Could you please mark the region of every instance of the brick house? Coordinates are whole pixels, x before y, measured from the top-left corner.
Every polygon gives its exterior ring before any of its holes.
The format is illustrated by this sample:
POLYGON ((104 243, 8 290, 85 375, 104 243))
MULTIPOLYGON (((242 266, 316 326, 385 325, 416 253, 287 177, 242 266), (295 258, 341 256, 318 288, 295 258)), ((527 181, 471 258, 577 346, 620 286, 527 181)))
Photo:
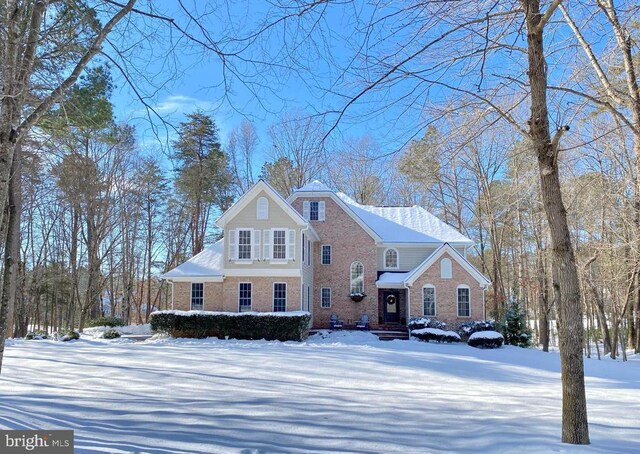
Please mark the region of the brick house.
POLYGON ((223 238, 197 255, 161 276, 172 284, 172 304, 174 309, 220 311, 307 311, 311 313, 314 328, 328 328, 331 314, 335 314, 349 326, 364 314, 369 316, 371 328, 405 326, 412 317, 426 316, 452 323, 485 318, 484 290, 491 284, 466 258, 466 251, 472 244, 471 240, 420 207, 376 207, 362 205, 316 181, 297 190, 286 200, 261 179, 215 222, 224 232, 223 238))

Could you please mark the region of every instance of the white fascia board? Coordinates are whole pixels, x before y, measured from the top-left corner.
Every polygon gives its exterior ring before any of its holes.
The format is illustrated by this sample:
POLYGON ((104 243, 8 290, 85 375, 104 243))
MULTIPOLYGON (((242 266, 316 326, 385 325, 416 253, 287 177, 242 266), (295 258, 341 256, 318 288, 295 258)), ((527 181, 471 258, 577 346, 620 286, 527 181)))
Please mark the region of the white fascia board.
POLYGON ((382 283, 378 281, 376 281, 376 287, 380 289, 402 289, 406 288, 404 282, 398 283, 382 283))
POLYGON ((215 225, 223 229, 230 219, 247 206, 257 195, 262 189, 269 194, 273 199, 294 221, 299 226, 307 226, 307 221, 274 189, 268 183, 261 179, 256 183, 246 192, 241 196, 239 200, 235 203, 215 221, 215 225))
POLYGON ((257 268, 253 269, 225 269, 225 276, 232 277, 300 277, 302 274, 300 268, 290 268, 286 269, 278 268, 257 268))
POLYGON ((224 277, 220 275, 221 276, 186 276, 172 277, 162 278, 170 282, 223 282, 224 277))
POLYGON ((445 243, 427 258, 409 275, 405 281, 410 287, 414 282, 420 276, 442 256, 446 252, 472 276, 477 280, 481 288, 486 288, 492 283, 457 251, 447 243, 445 243))

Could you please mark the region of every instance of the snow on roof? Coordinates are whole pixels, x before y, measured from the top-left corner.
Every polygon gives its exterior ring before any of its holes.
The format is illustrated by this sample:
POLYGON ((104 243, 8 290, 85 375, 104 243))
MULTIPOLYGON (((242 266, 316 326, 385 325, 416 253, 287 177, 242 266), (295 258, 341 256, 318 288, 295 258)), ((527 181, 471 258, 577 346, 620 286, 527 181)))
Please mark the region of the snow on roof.
POLYGON ((223 273, 224 239, 221 239, 190 259, 173 269, 162 275, 161 278, 195 277, 208 276, 222 276, 223 273))
POLYGON ((376 284, 379 288, 383 288, 380 286, 389 285, 403 285, 406 279, 412 272, 405 272, 401 273, 397 272, 386 272, 381 274, 378 278, 376 284))
POLYGON ((342 192, 335 194, 351 208, 358 217, 386 242, 393 243, 419 243, 423 242, 440 243, 460 243, 469 245, 474 244, 471 240, 421 207, 417 206, 407 207, 379 207, 359 204, 342 192))
POLYGON ((318 180, 314 180, 314 181, 307 184, 295 190, 294 192, 333 192, 328 186, 318 180))

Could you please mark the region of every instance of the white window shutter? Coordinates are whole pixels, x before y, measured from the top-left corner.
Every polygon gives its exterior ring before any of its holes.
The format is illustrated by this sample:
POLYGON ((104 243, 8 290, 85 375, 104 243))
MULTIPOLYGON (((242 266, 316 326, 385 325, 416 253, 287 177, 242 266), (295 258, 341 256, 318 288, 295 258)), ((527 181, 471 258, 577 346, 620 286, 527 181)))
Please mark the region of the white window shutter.
POLYGON ((304 201, 303 204, 303 215, 304 219, 308 221, 310 218, 310 202, 308 201, 304 201))
POLYGON ((296 231, 294 230, 289 230, 288 233, 288 238, 287 259, 289 260, 295 260, 295 241, 296 231))
POLYGON ((321 221, 325 221, 325 201, 319 201, 318 206, 318 220, 321 221))
POLYGON ((271 258, 271 244, 270 246, 272 231, 270 230, 263 230, 263 259, 268 260, 272 259, 271 258))
POLYGON ((260 246, 261 240, 260 242, 261 231, 259 230, 253 230, 252 232, 253 236, 252 241, 252 260, 259 260, 260 256, 260 246))
POLYGON ((237 231, 235 230, 229 230, 228 235, 229 233, 228 244, 228 256, 229 260, 236 260, 237 258, 237 231))

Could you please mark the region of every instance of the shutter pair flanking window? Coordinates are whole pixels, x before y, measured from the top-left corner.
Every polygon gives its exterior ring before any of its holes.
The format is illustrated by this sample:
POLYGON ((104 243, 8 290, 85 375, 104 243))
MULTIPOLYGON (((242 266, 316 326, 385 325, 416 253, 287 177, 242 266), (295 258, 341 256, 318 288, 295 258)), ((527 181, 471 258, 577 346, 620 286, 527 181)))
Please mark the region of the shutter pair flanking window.
POLYGON ((258 260, 260 257, 260 230, 248 229, 240 229, 229 230, 228 255, 229 260, 238 260, 249 261, 258 260))
POLYGON ((295 230, 287 229, 271 229, 262 231, 253 229, 240 229, 229 230, 228 255, 229 260, 252 261, 261 260, 294 260, 295 254, 295 230))
POLYGON ((325 221, 325 201, 303 201, 303 216, 305 220, 310 221, 325 221))

